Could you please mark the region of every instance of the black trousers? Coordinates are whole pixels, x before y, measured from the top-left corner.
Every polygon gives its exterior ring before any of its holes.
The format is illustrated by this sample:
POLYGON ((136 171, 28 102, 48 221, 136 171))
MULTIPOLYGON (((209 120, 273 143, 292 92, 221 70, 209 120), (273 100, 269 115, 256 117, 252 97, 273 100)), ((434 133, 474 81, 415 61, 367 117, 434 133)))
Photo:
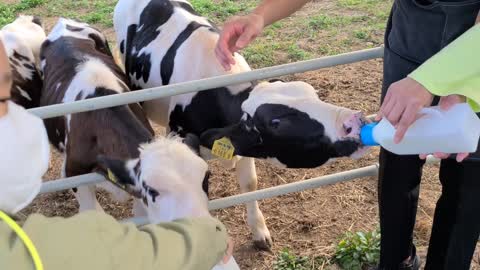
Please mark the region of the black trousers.
MULTIPOLYGON (((404 78, 424 61, 472 26, 480 6, 480 1, 461 1, 456 4, 449 3, 445 5, 441 3, 434 6, 422 7, 417 0, 396 0, 387 27, 385 41, 384 74, 382 100, 391 83, 395 82, 404 78)), ((442 161, 440 171, 440 181, 442 185, 442 193, 436 207, 426 265, 427 270, 469 270, 480 231, 480 163, 473 161, 458 163, 452 159, 442 161)), ((424 162, 417 156, 399 156, 382 149, 380 155, 379 194, 380 221, 382 237, 381 244, 380 269, 397 270, 400 263, 410 256, 414 255, 413 234, 424 162)))

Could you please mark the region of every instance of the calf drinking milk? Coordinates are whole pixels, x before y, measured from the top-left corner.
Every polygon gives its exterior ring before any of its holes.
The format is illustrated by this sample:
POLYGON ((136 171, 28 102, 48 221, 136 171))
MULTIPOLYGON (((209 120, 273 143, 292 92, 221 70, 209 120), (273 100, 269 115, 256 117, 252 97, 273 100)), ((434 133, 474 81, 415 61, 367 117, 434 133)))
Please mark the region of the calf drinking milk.
MULTIPOLYGON (((148 117, 181 136, 192 133, 201 138, 203 157, 208 158, 210 149, 218 139, 225 137, 224 144, 229 146, 235 156, 229 165, 236 167, 237 175, 242 193, 257 190, 257 178, 253 158, 262 158, 282 167, 295 168, 310 168, 320 166, 332 158, 347 156, 357 156, 363 152, 359 137, 360 126, 363 122, 361 113, 321 102, 312 86, 301 82, 266 82, 260 83, 252 82, 144 102, 144 107, 148 117)), ((130 82, 137 88, 146 88, 178 83, 221 75, 249 71, 250 67, 241 55, 235 54, 236 63, 228 73, 223 69, 214 54, 214 49, 219 36, 216 27, 205 18, 196 13, 188 1, 148 0, 119 0, 114 12, 114 26, 121 55, 130 82)), ((258 248, 267 249, 271 246, 271 237, 257 202, 247 203, 247 221, 253 233, 254 242, 258 248)))

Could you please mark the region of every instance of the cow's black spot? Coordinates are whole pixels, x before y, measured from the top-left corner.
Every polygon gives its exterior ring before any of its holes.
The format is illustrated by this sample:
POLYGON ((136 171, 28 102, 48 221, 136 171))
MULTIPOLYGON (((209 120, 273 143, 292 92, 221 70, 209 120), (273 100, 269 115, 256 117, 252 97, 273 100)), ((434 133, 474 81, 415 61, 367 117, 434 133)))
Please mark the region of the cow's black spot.
POLYGON ((141 77, 146 82, 148 81, 151 69, 151 55, 143 53, 140 56, 138 52, 157 38, 160 33, 158 29, 160 26, 167 22, 174 12, 173 6, 170 1, 160 0, 151 0, 143 10, 140 15, 138 24, 133 24, 128 27, 127 33, 125 50, 126 56, 125 67, 130 75, 136 74, 136 78, 138 81, 141 77), (142 26, 141 30, 137 32, 138 26, 142 26), (136 51, 133 52, 134 47, 136 51))
POLYGON ((125 40, 122 40, 120 44, 120 51, 123 55, 125 52, 125 40))
POLYGON ((195 30, 201 27, 210 27, 207 25, 203 25, 193 21, 182 31, 175 41, 168 50, 161 62, 161 76, 163 85, 168 85, 170 81, 173 71, 174 67, 174 63, 177 52, 179 48, 191 35, 195 30))
POLYGON ((86 29, 82 27, 73 26, 68 24, 66 26, 67 31, 68 30, 74 32, 80 32, 86 29))
POLYGON ((32 71, 35 71, 36 69, 34 65, 29 63, 24 63, 23 66, 28 69, 32 71))
POLYGON ((252 117, 248 117, 237 124, 225 128, 210 130, 204 133, 201 137, 201 144, 207 147, 212 147, 214 141, 225 136, 229 138, 235 147, 235 154, 242 156, 258 158, 275 158, 289 168, 314 168, 320 166, 332 158, 347 156, 358 150, 360 143, 354 140, 348 140, 332 142, 330 138, 325 134, 325 128, 323 124, 312 118, 306 113, 282 104, 264 104, 259 106, 252 117))
POLYGON ((169 126, 172 131, 177 133, 184 138, 188 132, 199 136, 206 130, 214 128, 219 128, 236 123, 240 120, 243 114, 241 109, 241 105, 248 97, 253 87, 248 88, 236 95, 232 95, 226 87, 223 87, 199 92, 193 97, 192 102, 183 109, 181 105, 175 106, 169 117, 169 126))
POLYGON ((110 56, 112 55, 109 46, 108 42, 102 38, 102 37, 97 34, 93 33, 89 33, 89 38, 93 40, 95 43, 95 47, 98 51, 110 56))
POLYGON ((11 58, 10 59, 10 63, 15 66, 19 67, 21 65, 20 62, 15 59, 11 58))
POLYGON ((18 53, 10 57, 9 60, 12 72, 12 82, 11 91, 12 101, 21 106, 28 109, 40 106, 40 97, 42 89, 43 83, 40 74, 32 60, 30 60, 26 57, 24 57, 18 53), (28 69, 29 76, 24 77, 22 74, 25 72, 25 69, 28 69), (28 97, 26 97, 21 93, 19 89, 23 90, 27 93, 28 97))
POLYGON ((207 196, 208 198, 209 194, 209 179, 211 175, 211 172, 209 171, 207 171, 204 177, 202 184, 202 188, 205 193, 207 196))
POLYGON ((123 160, 113 159, 108 158, 103 156, 99 156, 97 159, 100 166, 103 169, 105 174, 107 175, 107 170, 110 170, 114 175, 119 184, 128 185, 135 185, 135 180, 130 176, 130 172, 128 171, 125 163, 123 160))
POLYGON ((16 50, 12 51, 14 52, 13 55, 14 58, 20 61, 30 61, 30 58, 23 55, 19 53, 16 50))

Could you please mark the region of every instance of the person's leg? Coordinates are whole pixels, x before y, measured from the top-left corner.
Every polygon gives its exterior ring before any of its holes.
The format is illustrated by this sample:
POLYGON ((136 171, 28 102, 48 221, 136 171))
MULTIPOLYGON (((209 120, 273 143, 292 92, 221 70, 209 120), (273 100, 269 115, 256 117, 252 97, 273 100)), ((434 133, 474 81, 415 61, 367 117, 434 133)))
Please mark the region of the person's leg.
POLYGON ((413 231, 415 222, 419 193, 419 187, 421 179, 423 162, 416 156, 399 156, 382 149, 380 154, 379 195, 380 223, 381 233, 380 269, 402 269, 398 267, 411 256, 415 256, 413 244, 413 231))
MULTIPOLYGON (((415 222, 419 191, 419 185, 421 180, 424 161, 420 160, 418 156, 401 156, 393 154, 382 148, 380 154, 380 168, 378 188, 380 217, 381 239, 380 262, 379 268, 391 270, 403 269, 399 266, 411 256, 415 256, 415 251, 413 245, 413 231, 415 222)), ((384 60, 384 69, 382 93, 382 102, 390 84, 405 78, 409 73, 415 69, 418 65, 407 60, 392 52, 389 48, 387 38, 392 25, 391 19, 389 19, 386 34, 384 60)), ((395 13, 395 5, 391 11, 395 13)))
POLYGON ((458 163, 452 159, 442 161, 440 172, 440 180, 442 184, 442 194, 437 203, 425 270, 466 270, 470 269, 471 260, 479 237, 480 229, 480 162, 468 162, 458 163))

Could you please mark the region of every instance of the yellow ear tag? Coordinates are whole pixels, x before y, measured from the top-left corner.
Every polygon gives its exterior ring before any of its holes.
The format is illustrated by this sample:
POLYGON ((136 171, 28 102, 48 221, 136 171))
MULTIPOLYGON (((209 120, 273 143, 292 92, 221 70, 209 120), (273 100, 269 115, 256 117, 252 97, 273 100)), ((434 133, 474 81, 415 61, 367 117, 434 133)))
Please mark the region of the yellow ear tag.
POLYGON ((124 190, 126 190, 126 186, 123 185, 118 182, 115 176, 111 170, 109 169, 107 170, 108 176, 108 180, 114 184, 118 187, 124 190))
POLYGON ((216 156, 222 158, 226 160, 231 160, 233 157, 235 148, 229 139, 225 137, 215 141, 212 148, 211 153, 216 156))

